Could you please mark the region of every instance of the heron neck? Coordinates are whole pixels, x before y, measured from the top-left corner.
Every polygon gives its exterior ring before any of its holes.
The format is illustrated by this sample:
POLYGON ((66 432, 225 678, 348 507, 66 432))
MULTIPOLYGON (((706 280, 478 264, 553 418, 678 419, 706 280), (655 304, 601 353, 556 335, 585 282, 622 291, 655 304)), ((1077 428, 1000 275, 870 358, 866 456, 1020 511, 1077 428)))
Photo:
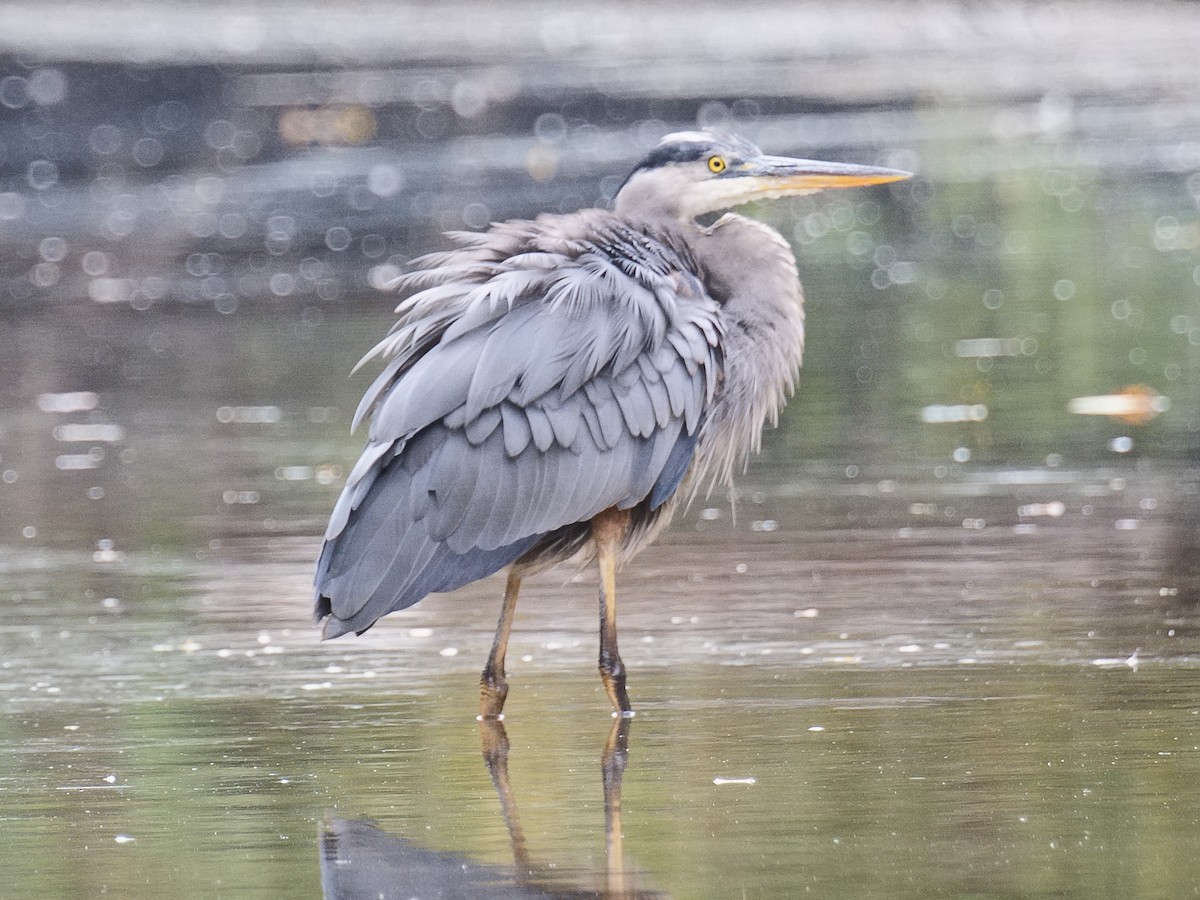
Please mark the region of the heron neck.
POLYGON ((776 422, 778 414, 793 389, 802 357, 804 334, 803 298, 792 249, 778 232, 759 221, 728 212, 707 229, 696 224, 688 234, 694 257, 705 270, 702 278, 711 296, 721 305, 720 320, 724 328, 722 385, 707 418, 701 450, 711 474, 728 481, 750 452, 758 450, 763 424, 776 422))

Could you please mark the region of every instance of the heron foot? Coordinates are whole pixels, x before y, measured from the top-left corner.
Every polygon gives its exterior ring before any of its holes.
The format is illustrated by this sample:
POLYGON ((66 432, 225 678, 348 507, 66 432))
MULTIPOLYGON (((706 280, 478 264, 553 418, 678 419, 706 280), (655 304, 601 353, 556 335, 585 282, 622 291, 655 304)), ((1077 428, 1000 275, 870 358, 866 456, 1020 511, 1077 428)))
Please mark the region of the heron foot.
POLYGON ((503 718, 503 709, 508 692, 508 684, 504 677, 490 670, 484 670, 480 680, 480 710, 479 719, 499 720, 503 718))
POLYGON ((633 717, 634 713, 626 689, 626 675, 624 666, 619 656, 614 654, 613 657, 602 655, 599 666, 600 677, 614 709, 614 715, 623 718, 633 717))

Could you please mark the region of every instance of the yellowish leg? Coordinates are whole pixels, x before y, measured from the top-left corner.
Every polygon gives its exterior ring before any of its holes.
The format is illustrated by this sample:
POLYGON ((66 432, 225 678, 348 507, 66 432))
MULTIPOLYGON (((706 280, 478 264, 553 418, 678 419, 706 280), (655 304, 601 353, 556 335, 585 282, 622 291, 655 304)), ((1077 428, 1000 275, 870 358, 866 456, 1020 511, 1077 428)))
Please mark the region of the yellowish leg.
POLYGON ((480 719, 500 719, 508 691, 508 687, 505 674, 505 656, 512 625, 522 577, 511 571, 507 580, 504 601, 492 647, 480 680, 480 719))
POLYGON ((599 670, 602 682, 617 715, 628 718, 634 714, 627 696, 625 684, 626 677, 625 668, 618 652, 616 612, 616 564, 617 554, 628 530, 630 522, 630 513, 613 507, 591 519, 592 534, 596 544, 601 581, 600 604, 600 635, 599 670))
POLYGON ((605 809, 606 857, 607 886, 609 894, 615 897, 627 897, 627 890, 623 852, 623 833, 621 819, 621 781, 627 762, 629 733, 631 722, 626 716, 615 720, 602 755, 602 769, 605 809))

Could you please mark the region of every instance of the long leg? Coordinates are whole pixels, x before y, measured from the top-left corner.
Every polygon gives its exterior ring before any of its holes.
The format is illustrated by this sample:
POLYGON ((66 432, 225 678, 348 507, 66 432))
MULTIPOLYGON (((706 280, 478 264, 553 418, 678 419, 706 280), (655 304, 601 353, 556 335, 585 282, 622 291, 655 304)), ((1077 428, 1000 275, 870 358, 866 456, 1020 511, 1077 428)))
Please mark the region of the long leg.
POLYGON ((601 761, 605 811, 607 888, 609 893, 617 897, 627 896, 623 850, 623 831, 621 819, 621 785, 628 758, 628 743, 631 720, 625 716, 615 720, 604 748, 601 761))
POLYGON ((492 647, 480 680, 480 719, 502 718, 502 712, 508 690, 505 672, 505 656, 512 625, 522 577, 511 571, 507 580, 504 601, 492 647))
POLYGON ((613 507, 591 519, 592 534, 596 544, 601 581, 600 604, 600 636, 599 669, 602 682, 617 715, 628 718, 634 714, 627 696, 625 684, 626 672, 618 651, 616 613, 616 557, 630 525, 630 513, 613 507))

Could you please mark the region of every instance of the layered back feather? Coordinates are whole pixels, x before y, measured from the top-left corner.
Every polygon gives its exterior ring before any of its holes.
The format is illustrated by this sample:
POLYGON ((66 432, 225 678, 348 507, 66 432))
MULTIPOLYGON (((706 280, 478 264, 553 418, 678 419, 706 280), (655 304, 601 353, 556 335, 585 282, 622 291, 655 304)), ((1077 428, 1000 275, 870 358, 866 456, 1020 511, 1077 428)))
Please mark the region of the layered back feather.
POLYGON ((660 509, 674 494, 689 467, 721 378, 723 329, 719 307, 695 273, 702 271, 681 233, 638 226, 598 209, 501 224, 482 234, 453 235, 460 247, 421 258, 394 286, 415 292, 399 305, 397 325, 367 356, 388 361, 359 404, 354 425, 370 417, 368 445, 347 480, 329 523, 317 573, 317 617, 327 619, 325 637, 363 630, 385 613, 414 603, 427 593, 452 589, 521 559, 549 561, 580 544, 572 536, 591 518, 608 507, 660 509))

